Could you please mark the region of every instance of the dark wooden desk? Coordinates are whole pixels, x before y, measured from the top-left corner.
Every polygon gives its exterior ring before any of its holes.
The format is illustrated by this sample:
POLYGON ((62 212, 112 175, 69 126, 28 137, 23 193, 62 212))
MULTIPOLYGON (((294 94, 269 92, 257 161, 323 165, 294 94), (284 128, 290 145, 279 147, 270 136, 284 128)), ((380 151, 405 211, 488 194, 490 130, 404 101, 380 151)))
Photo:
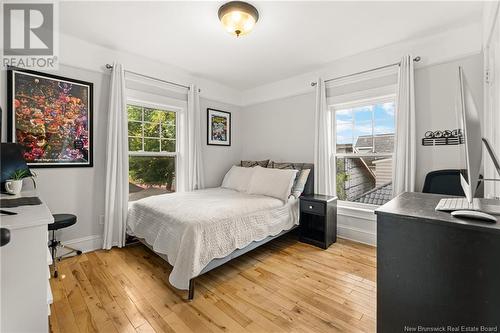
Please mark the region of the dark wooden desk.
POLYGON ((435 211, 435 207, 443 195, 416 193, 404 193, 376 210, 377 218, 377 331, 381 333, 390 332, 408 332, 408 328, 429 327, 445 327, 444 333, 450 331, 448 326, 468 326, 473 327, 490 326, 497 327, 496 332, 500 332, 500 222, 494 224, 455 218, 448 213, 435 211))

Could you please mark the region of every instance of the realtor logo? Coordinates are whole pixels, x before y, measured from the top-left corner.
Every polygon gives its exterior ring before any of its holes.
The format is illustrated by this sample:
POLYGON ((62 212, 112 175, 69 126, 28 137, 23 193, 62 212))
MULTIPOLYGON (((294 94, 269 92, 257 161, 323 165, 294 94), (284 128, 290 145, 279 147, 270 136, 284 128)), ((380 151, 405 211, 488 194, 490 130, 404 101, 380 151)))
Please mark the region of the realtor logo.
POLYGON ((3 3, 3 52, 2 67, 6 67, 10 66, 24 68, 33 68, 56 69, 57 59, 56 53, 55 5, 54 3, 3 3))

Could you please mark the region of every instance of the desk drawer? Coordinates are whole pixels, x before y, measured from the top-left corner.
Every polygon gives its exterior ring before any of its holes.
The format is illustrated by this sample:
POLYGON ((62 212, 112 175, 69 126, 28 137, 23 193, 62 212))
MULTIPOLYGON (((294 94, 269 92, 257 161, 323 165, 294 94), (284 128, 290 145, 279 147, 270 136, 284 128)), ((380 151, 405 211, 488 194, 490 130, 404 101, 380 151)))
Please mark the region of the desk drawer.
POLYGON ((301 212, 310 213, 323 216, 325 215, 325 204, 320 202, 310 201, 305 201, 301 200, 300 204, 301 208, 301 212))

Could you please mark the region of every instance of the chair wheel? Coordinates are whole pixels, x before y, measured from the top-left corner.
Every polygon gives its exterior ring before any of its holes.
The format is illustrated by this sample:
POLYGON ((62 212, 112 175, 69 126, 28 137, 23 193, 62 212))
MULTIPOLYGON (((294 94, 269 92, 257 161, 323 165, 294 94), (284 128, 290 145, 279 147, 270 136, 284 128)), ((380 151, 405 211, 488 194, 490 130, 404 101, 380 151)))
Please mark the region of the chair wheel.
POLYGON ((58 276, 58 271, 54 271, 54 278, 57 278, 58 276))
POLYGON ((76 252, 77 255, 81 255, 82 253, 83 252, 79 250, 77 251, 76 252))

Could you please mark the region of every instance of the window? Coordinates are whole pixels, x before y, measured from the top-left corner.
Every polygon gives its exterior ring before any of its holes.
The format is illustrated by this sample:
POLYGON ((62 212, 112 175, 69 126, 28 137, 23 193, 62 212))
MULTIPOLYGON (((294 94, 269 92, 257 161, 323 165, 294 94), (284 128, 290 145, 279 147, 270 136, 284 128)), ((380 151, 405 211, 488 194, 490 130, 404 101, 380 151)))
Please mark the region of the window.
POLYGON ((394 144, 395 124, 395 104, 393 96, 376 98, 359 102, 333 105, 335 133, 335 151, 334 156, 336 164, 336 191, 340 200, 377 205, 383 204, 391 199, 392 191, 392 164, 394 144))
POLYGON ((176 112, 161 108, 152 108, 143 106, 138 103, 127 105, 128 121, 129 163, 129 200, 134 201, 148 196, 167 193, 175 191, 176 187, 177 125, 177 116, 176 112))

